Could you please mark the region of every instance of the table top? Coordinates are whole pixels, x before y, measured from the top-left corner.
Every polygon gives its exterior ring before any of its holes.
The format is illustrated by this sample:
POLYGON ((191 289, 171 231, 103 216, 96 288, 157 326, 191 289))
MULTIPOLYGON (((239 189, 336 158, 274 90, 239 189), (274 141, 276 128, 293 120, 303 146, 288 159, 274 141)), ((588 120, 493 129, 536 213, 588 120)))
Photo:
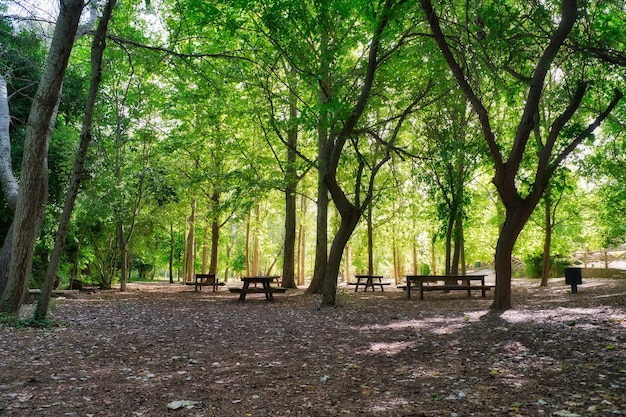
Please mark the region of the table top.
POLYGON ((480 280, 484 279, 487 275, 407 275, 406 278, 410 280, 423 281, 437 281, 450 279, 463 280, 480 280))
POLYGON ((241 281, 256 282, 271 282, 281 277, 279 276, 250 276, 248 277, 243 277, 242 276, 241 281))
POLYGON ((383 276, 376 275, 372 275, 360 274, 359 275, 355 275, 356 278, 383 278, 383 276))

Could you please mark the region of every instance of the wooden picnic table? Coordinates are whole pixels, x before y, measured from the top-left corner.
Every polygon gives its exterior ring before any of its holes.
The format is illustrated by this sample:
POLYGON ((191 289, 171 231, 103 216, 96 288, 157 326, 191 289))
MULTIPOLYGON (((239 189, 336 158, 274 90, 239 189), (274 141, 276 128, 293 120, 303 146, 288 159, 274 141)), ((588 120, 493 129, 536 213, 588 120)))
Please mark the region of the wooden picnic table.
POLYGON ((369 286, 375 292, 375 286, 380 286, 381 291, 384 291, 384 286, 390 283, 383 283, 382 280, 383 276, 375 275, 360 274, 355 276, 357 282, 351 282, 347 285, 355 285, 355 292, 359 291, 358 290, 359 286, 364 286, 364 293, 367 289, 369 286))
POLYGON ((211 286, 214 292, 216 291, 218 286, 223 286, 225 282, 220 282, 215 273, 210 273, 208 274, 195 274, 195 282, 194 280, 195 291, 201 291, 202 286, 211 286))
POLYGON ((283 287, 272 287, 271 283, 280 279, 280 276, 251 276, 247 277, 242 277, 243 286, 240 288, 229 288, 229 291, 235 293, 240 293, 239 300, 244 303, 247 293, 265 294, 266 300, 270 301, 274 301, 273 294, 276 293, 284 293, 287 289, 283 287), (251 288, 250 284, 255 284, 251 288), (259 288, 258 284, 262 284, 259 288))
POLYGON ((447 291, 460 290, 467 291, 468 298, 471 297, 471 291, 480 290, 482 294, 482 297, 486 297, 486 292, 495 286, 489 285, 485 285, 485 279, 486 275, 406 275, 406 284, 407 298, 410 298, 411 289, 412 283, 416 283, 420 290, 420 299, 423 300, 425 291, 434 291, 438 290, 447 291), (433 283, 436 285, 423 285, 426 283, 433 283), (459 279, 464 284, 458 284, 459 279), (455 284, 448 283, 455 280, 455 284), (443 285, 436 283, 443 282, 443 285), (473 286, 472 282, 477 282, 473 286))

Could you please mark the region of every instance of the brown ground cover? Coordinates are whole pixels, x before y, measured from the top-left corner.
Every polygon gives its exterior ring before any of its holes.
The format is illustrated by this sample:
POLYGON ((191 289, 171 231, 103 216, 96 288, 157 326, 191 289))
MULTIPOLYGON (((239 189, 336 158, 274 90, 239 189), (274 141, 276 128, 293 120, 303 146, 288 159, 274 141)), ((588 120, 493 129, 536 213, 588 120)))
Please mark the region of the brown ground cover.
POLYGON ((514 309, 498 315, 488 310, 492 299, 464 298, 463 291, 449 294, 427 293, 426 300, 408 299, 397 289, 365 293, 346 290, 340 294, 341 307, 318 309, 320 298, 296 290, 277 295, 273 303, 253 295, 243 304, 227 291, 193 293, 193 287, 179 285, 132 284, 125 294, 114 290, 80 294, 76 299, 56 299, 52 316, 59 325, 45 329, 0 327, 0 416, 351 416, 601 416, 626 414, 626 280, 588 279, 574 295, 559 279, 546 288, 538 288, 536 281, 520 280, 514 283, 514 309))

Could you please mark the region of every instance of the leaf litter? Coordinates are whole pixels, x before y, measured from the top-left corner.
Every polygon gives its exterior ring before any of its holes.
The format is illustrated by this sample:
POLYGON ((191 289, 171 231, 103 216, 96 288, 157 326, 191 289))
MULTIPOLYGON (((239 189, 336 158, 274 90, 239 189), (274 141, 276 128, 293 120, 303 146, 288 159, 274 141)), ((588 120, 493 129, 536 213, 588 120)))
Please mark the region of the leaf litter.
POLYGON ((241 304, 227 291, 197 293, 180 284, 129 284, 130 291, 123 293, 115 290, 81 293, 76 299, 58 299, 52 317, 60 325, 44 329, 0 327, 0 416, 48 416, 71 415, 114 416, 298 416, 368 415, 385 416, 605 416, 626 415, 626 281, 597 279, 574 295, 560 281, 552 281, 548 288, 539 288, 534 280, 514 281, 512 310, 499 314, 490 310, 491 298, 465 298, 463 293, 427 294, 426 300, 407 299, 401 290, 362 293, 346 292, 341 307, 319 309, 320 296, 304 294, 304 290, 291 290, 271 303, 254 297, 241 304))

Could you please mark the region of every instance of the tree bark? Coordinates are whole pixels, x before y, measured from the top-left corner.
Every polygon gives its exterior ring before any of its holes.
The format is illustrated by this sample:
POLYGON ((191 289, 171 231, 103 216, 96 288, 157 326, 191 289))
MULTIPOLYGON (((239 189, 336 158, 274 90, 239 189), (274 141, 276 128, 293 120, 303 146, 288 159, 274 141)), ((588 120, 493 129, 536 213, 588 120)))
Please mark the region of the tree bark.
POLYGON ((374 268, 373 239, 373 208, 371 203, 367 209, 367 239, 368 261, 368 274, 373 276, 374 272, 374 268))
POLYGON ((340 269, 343 252, 361 216, 361 215, 354 207, 346 208, 350 214, 343 214, 341 217, 341 224, 333 240, 329 254, 324 283, 324 288, 322 301, 322 305, 331 306, 335 305, 336 299, 337 281, 340 269))
POLYGON ((552 187, 547 187, 544 198, 545 206, 544 210, 545 232, 543 250, 543 260, 541 281, 540 286, 544 287, 548 285, 548 281, 549 277, 551 260, 551 241, 553 225, 552 222, 552 206, 551 191, 552 187))
POLYGON ((495 254, 496 286, 493 309, 504 310, 511 307, 511 284, 512 276, 511 257, 515 242, 548 184, 555 170, 572 151, 599 126, 617 104, 623 95, 617 90, 614 98, 609 105, 587 128, 577 135, 554 156, 553 152, 556 140, 567 123, 573 116, 581 105, 586 86, 584 82, 578 86, 567 106, 553 122, 538 154, 538 161, 532 186, 525 197, 521 196, 517 188, 518 175, 530 135, 536 126, 536 115, 544 92, 546 76, 552 67, 552 63, 569 35, 578 17, 578 0, 563 0, 560 21, 557 28, 551 36, 536 63, 530 81, 522 115, 519 122, 511 150, 506 161, 501 153, 491 122, 489 112, 475 92, 465 75, 465 71, 457 61, 440 26, 439 18, 433 9, 431 0, 421 0, 421 5, 427 17, 433 36, 461 90, 468 99, 481 124, 484 138, 489 148, 496 173, 492 181, 496 187, 506 210, 504 223, 499 236, 495 254))
MULTIPOLYGON (((317 144, 318 166, 316 236, 315 256, 313 276, 306 293, 311 294, 319 294, 323 292, 324 280, 328 259, 328 212, 329 196, 325 178, 327 173, 330 154, 329 149, 329 121, 328 106, 331 100, 330 63, 328 54, 329 34, 327 30, 322 30, 320 38, 320 79, 318 88, 319 120, 317 128, 317 144)), ((324 28, 328 21, 326 14, 327 10, 327 4, 322 4, 320 10, 320 27, 324 28)))
POLYGON ((43 75, 33 102, 28 121, 20 179, 20 186, 13 223, 13 238, 7 285, 3 294, 0 310, 11 315, 17 315, 28 288, 35 244, 40 228, 48 193, 47 164, 48 145, 51 134, 52 121, 60 96, 60 90, 74 42, 83 6, 83 0, 67 0, 61 3, 59 17, 57 21, 43 75))
POLYGON ((175 238, 173 228, 173 222, 170 221, 170 240, 169 257, 169 261, 168 265, 169 269, 169 283, 172 284, 174 283, 173 276, 174 250, 175 250, 175 238))
POLYGON ((65 244, 74 205, 82 178, 84 164, 90 142, 92 137, 91 132, 93 113, 102 75, 102 58, 106 44, 106 34, 109 20, 113 9, 117 0, 109 0, 106 5, 92 43, 91 56, 91 63, 92 77, 85 107, 79 147, 74 163, 70 184, 67 192, 63 211, 60 218, 54 246, 46 272, 44 283, 33 317, 35 321, 46 319, 49 302, 52 292, 58 268, 65 244))
POLYGON ((296 163, 297 155, 296 150, 298 138, 297 113, 297 99, 291 87, 289 95, 289 118, 290 126, 288 131, 287 162, 285 173, 285 228, 283 262, 282 279, 282 286, 288 288, 296 288, 295 277, 295 264, 296 230, 297 221, 296 214, 296 204, 298 179, 296 169, 296 163))

